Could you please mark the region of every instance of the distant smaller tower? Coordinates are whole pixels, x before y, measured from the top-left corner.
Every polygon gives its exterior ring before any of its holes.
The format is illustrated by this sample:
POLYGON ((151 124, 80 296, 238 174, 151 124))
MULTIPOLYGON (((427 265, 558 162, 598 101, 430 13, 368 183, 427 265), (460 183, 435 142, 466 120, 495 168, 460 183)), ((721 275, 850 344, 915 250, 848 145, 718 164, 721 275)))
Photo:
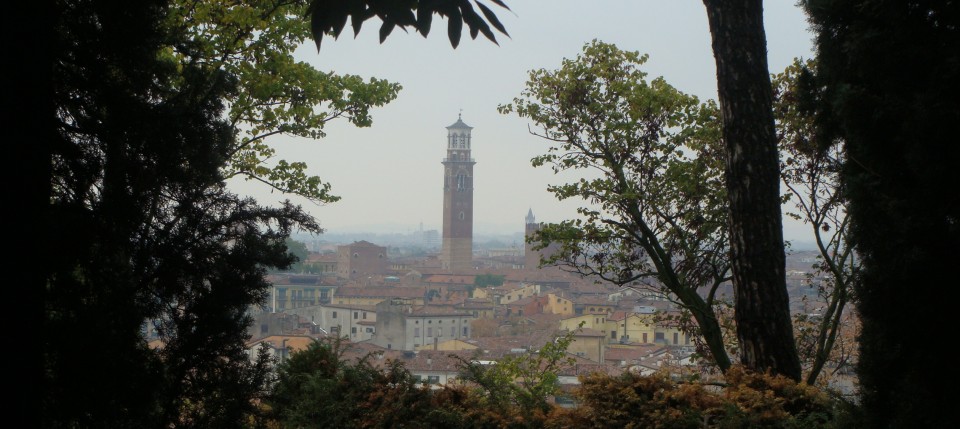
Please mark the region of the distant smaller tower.
POLYGON ((535 232, 539 230, 539 224, 537 224, 531 207, 525 218, 525 228, 524 265, 526 269, 534 269, 538 267, 540 260, 540 253, 532 249, 534 245, 528 242, 529 238, 532 237, 535 232))
POLYGON ((531 208, 525 218, 525 235, 524 258, 524 269, 533 270, 539 269, 540 261, 553 255, 559 250, 559 243, 552 243, 544 249, 538 250, 533 249, 534 244, 527 242, 527 240, 540 230, 541 226, 536 220, 531 208))

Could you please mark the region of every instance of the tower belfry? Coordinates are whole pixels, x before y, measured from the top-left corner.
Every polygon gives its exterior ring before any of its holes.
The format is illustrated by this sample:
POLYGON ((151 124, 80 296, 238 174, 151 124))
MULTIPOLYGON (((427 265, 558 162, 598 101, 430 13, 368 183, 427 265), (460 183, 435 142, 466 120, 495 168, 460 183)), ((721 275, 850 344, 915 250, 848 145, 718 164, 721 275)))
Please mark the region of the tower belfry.
POLYGON ((444 169, 444 190, 443 227, 441 261, 443 268, 451 272, 458 272, 472 269, 473 178, 473 167, 475 162, 471 156, 471 127, 464 123, 458 114, 458 121, 448 127, 446 156, 442 162, 444 169))

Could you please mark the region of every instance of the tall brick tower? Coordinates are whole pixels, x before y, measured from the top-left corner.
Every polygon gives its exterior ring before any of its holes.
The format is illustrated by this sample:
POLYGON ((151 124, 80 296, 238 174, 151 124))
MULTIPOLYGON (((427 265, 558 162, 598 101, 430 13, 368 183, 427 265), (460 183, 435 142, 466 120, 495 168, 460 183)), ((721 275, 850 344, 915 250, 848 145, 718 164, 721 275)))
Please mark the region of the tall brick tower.
POLYGON ((473 167, 475 163, 471 156, 471 127, 465 124, 459 116, 457 122, 447 127, 448 135, 446 156, 443 160, 444 172, 444 201, 441 263, 444 269, 451 272, 460 272, 472 269, 473 181, 473 167))

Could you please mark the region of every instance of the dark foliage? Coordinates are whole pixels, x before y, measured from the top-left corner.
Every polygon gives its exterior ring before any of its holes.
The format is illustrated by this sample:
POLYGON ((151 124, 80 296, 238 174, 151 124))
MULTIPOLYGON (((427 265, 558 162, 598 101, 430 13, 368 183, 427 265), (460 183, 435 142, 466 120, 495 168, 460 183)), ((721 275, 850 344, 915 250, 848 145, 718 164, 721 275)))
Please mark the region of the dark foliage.
POLYGON ((489 274, 481 274, 474 277, 474 286, 478 287, 499 286, 503 284, 505 276, 501 275, 489 274))
POLYGON ((379 355, 371 354, 353 362, 347 362, 343 355, 348 343, 339 337, 314 342, 305 350, 295 353, 278 366, 276 383, 267 402, 271 417, 285 427, 311 428, 412 427, 445 427, 430 425, 425 419, 427 415, 441 413, 431 405, 429 389, 418 383, 400 362, 382 359, 379 355))
POLYGON ((793 428, 833 428, 835 422, 844 416, 842 406, 815 388, 804 384, 799 384, 783 376, 762 375, 745 371, 740 367, 732 367, 727 373, 725 386, 706 386, 702 384, 677 382, 664 373, 645 376, 627 373, 617 377, 595 374, 582 379, 583 384, 575 391, 580 405, 573 410, 555 412, 549 427, 635 428, 793 428))
MULTIPOLYGON (((312 0, 309 10, 313 35, 318 51, 325 33, 338 39, 349 18, 355 35, 359 34, 364 21, 377 16, 382 22, 379 32, 381 44, 397 26, 404 30, 410 26, 425 37, 429 34, 434 14, 447 18, 447 33, 451 44, 455 49, 460 41, 463 25, 467 25, 473 40, 481 33, 493 43, 497 43, 492 27, 501 33, 509 36, 505 28, 496 15, 488 6, 477 0, 408 0, 392 1, 358 0, 344 1, 312 0), (476 4, 479 14, 474 8, 472 4, 476 4)), ((509 10, 508 6, 500 0, 489 0, 503 8, 509 10)))
POLYGON ((104 0, 56 1, 53 77, 55 113, 52 122, 57 136, 53 146, 49 224, 43 225, 58 242, 45 263, 43 342, 44 389, 42 409, 43 427, 240 427, 255 410, 250 400, 260 395, 267 371, 262 362, 251 362, 244 349, 249 306, 261 302, 268 286, 263 277, 267 266, 288 266, 292 261, 283 242, 294 226, 317 230, 314 220, 294 206, 266 208, 226 192, 219 173, 233 144, 234 129, 222 119, 222 97, 234 89, 232 77, 198 64, 181 69, 162 55, 165 45, 189 46, 180 35, 163 26, 167 7, 164 1, 137 2, 120 6, 104 0), (147 323, 156 326, 164 347, 149 348, 143 329, 147 323))
POLYGON ((851 238, 863 261, 863 279, 856 291, 862 324, 859 369, 865 427, 960 427, 960 416, 939 404, 956 388, 938 356, 922 345, 935 344, 949 337, 954 300, 943 298, 944 288, 955 276, 953 269, 960 241, 960 179, 956 167, 960 154, 955 127, 960 116, 960 1, 831 1, 807 0, 803 2, 816 31, 817 63, 814 95, 820 99, 818 125, 822 139, 843 138, 848 146, 843 174, 852 222, 851 238))

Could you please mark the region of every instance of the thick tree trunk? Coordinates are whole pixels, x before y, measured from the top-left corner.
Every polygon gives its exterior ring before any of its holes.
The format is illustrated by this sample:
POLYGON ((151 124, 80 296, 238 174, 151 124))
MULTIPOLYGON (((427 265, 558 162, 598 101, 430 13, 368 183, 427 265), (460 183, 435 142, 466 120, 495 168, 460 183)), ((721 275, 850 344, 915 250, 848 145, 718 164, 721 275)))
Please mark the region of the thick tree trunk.
POLYGON ((718 91, 723 120, 723 134, 726 146, 726 180, 730 203, 730 222, 731 252, 735 294, 735 316, 741 351, 741 362, 748 368, 759 371, 768 371, 800 380, 801 368, 793 336, 785 278, 785 266, 779 188, 779 167, 772 109, 772 90, 769 76, 761 0, 704 0, 709 21, 717 70, 718 91))

